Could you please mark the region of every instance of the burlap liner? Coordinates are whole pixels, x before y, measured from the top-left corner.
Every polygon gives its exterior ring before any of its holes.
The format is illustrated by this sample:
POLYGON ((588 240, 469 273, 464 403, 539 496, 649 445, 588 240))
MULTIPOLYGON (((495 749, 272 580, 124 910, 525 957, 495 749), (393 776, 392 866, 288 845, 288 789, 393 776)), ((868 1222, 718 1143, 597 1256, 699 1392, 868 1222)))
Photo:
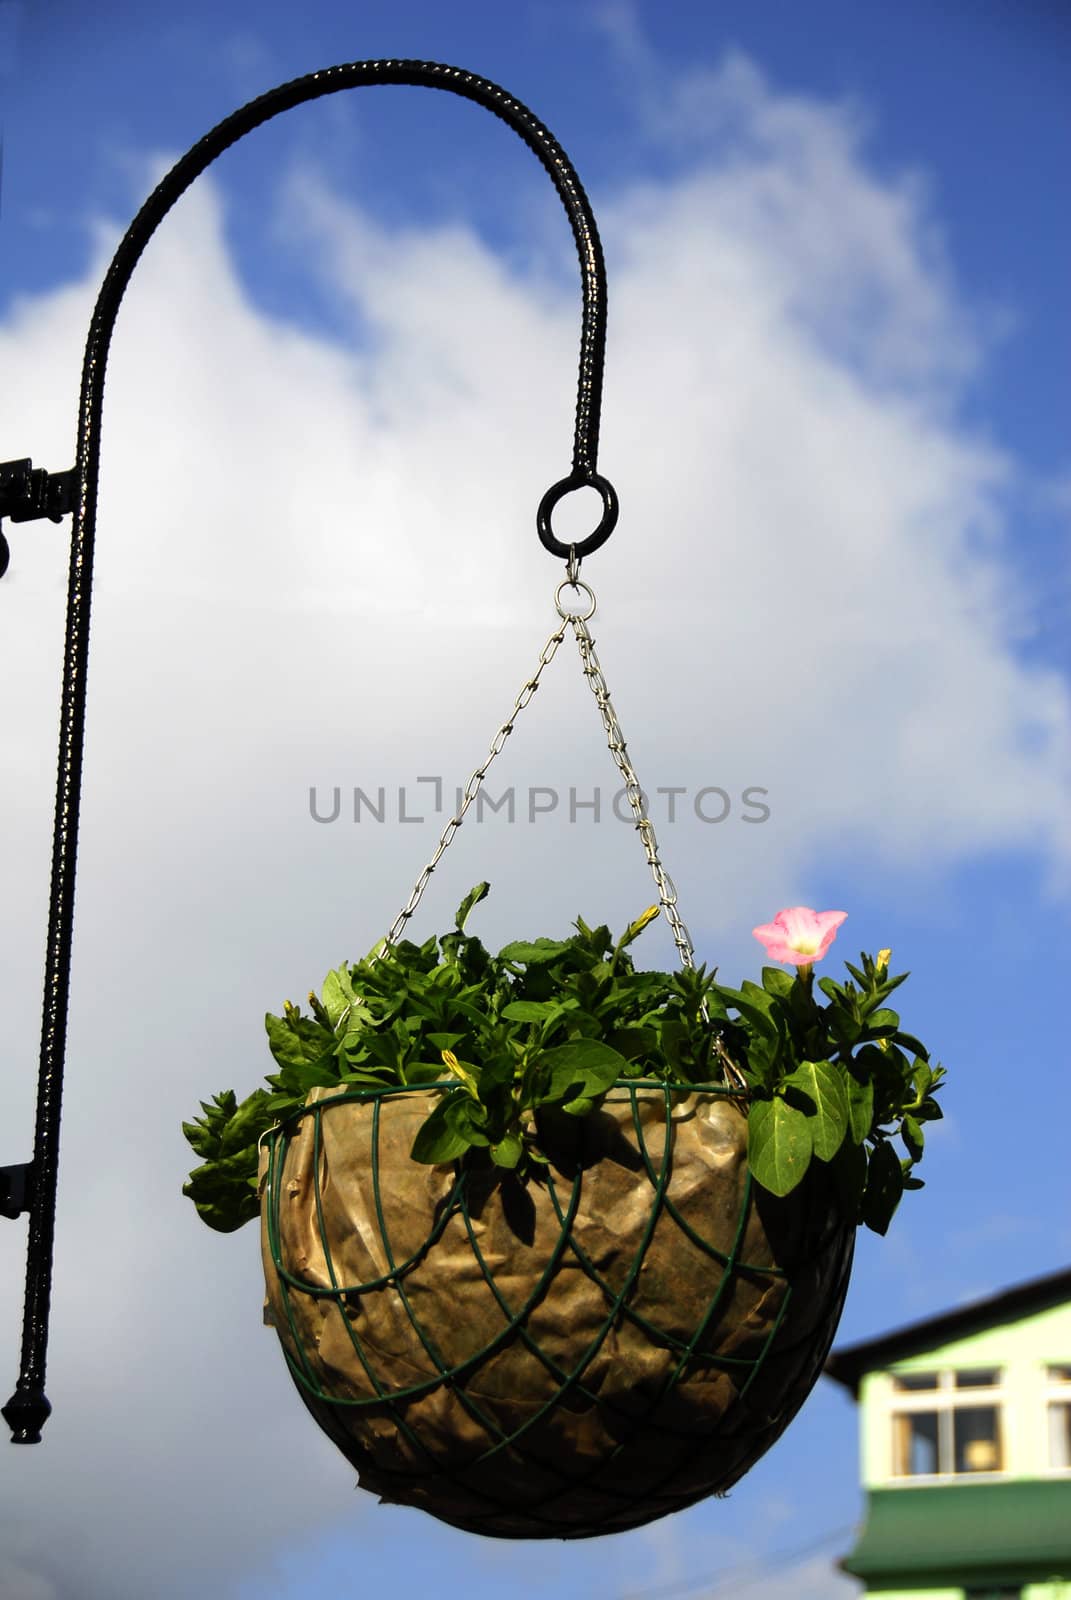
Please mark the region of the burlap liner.
MULTIPOLYGON (((348 1101, 320 1113, 319 1221, 314 1164, 316 1115, 305 1115, 284 1149, 275 1222, 280 1266, 310 1287, 359 1289, 415 1258, 398 1280, 360 1293, 321 1298, 284 1285, 273 1261, 262 1155, 262 1243, 268 1306, 303 1401, 359 1473, 361 1487, 471 1531, 506 1537, 582 1537, 633 1528, 732 1486, 781 1434, 815 1384, 836 1331, 850 1270, 854 1230, 842 1224, 817 1174, 782 1202, 746 1182, 746 1117, 725 1099, 695 1095, 673 1107, 668 1128, 661 1090, 636 1091, 641 1140, 628 1094, 616 1091, 599 1114, 551 1129, 549 1181, 524 1183, 496 1172, 470 1173, 463 1182, 469 1220, 456 1206, 455 1169, 414 1164, 408 1150, 435 1098, 416 1091, 380 1101, 376 1168, 384 1227, 380 1227, 373 1182, 373 1107, 348 1101), (672 1171, 661 1208, 654 1183, 668 1152, 672 1171), (382 1396, 417 1387, 412 1397, 355 1406, 337 1402, 374 1400, 382 1396), (558 1250, 557 1263, 536 1303, 521 1315, 558 1250)), ((308 1102, 329 1101, 338 1091, 315 1090, 308 1102)))

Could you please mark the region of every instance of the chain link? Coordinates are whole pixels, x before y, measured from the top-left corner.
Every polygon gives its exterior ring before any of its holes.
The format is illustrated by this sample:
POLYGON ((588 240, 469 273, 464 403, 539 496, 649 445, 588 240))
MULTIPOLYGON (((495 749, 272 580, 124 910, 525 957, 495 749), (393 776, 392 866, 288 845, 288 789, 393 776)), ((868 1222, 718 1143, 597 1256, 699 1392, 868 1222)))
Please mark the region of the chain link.
POLYGON ((625 791, 665 915, 670 927, 682 966, 694 968, 694 948, 689 932, 678 911, 676 887, 662 865, 654 827, 646 814, 645 797, 630 758, 618 718, 612 703, 606 678, 595 649, 595 642, 587 626, 586 618, 574 615, 569 618, 581 658, 582 669, 594 696, 607 737, 608 746, 625 784, 625 791))
POLYGON ((396 917, 380 948, 393 945, 418 906, 431 876, 481 788, 489 768, 502 749, 514 727, 516 717, 524 710, 536 692, 543 671, 553 659, 565 637, 566 623, 563 619, 562 624, 547 640, 540 654, 535 673, 523 686, 516 698, 509 718, 498 730, 492 741, 485 761, 472 774, 465 789, 461 805, 441 834, 434 855, 423 870, 414 887, 406 904, 396 917))
POLYGON ((625 790, 680 960, 683 967, 694 967, 694 945, 677 908, 677 891, 661 862, 654 827, 645 813, 644 795, 635 773, 587 622, 596 609, 596 599, 589 585, 579 580, 580 562, 573 549, 567 565, 567 576, 555 591, 555 604, 563 623, 545 642, 535 672, 518 693, 511 714, 492 739, 487 758, 470 776, 460 807, 444 828, 433 856, 420 875, 407 902, 394 921, 383 943, 386 948, 394 943, 417 908, 431 876, 481 788, 489 768, 513 730, 516 718, 534 696, 544 669, 550 664, 564 639, 567 626, 572 628, 577 644, 583 672, 595 697, 611 753, 625 783, 625 790), (566 587, 586 596, 586 609, 581 613, 566 611, 561 598, 566 587))
MULTIPOLYGON (((694 968, 694 947, 689 932, 678 911, 675 885, 662 866, 654 828, 646 813, 645 796, 629 756, 618 718, 612 703, 606 679, 595 649, 595 642, 586 624, 586 616, 571 616, 569 620, 575 635, 584 673, 595 697, 611 753, 625 783, 625 790, 659 895, 660 902, 672 932, 682 967, 694 968)), ((745 1080, 723 1044, 719 1030, 713 1032, 713 1044, 728 1081, 738 1088, 747 1090, 745 1080)), ((576 584, 578 563, 570 563, 570 581, 583 589, 589 586, 576 584)), ((709 1013, 705 999, 700 1007, 703 1020, 709 1022, 709 1013)), ((587 615, 593 614, 594 604, 587 615)))

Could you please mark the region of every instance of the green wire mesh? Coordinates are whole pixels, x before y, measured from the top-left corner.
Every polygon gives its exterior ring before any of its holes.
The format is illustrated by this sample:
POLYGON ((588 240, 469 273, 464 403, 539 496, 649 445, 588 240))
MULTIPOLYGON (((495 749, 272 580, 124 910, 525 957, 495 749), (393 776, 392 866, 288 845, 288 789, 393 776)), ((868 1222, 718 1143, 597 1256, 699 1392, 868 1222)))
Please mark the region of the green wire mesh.
POLYGON ((636 1527, 731 1486, 780 1435, 817 1380, 834 1335, 847 1286, 854 1235, 817 1179, 780 1202, 753 1185, 746 1163, 746 1118, 726 1085, 703 1085, 684 1093, 658 1081, 620 1080, 598 1116, 573 1120, 548 1141, 552 1164, 526 1185, 497 1170, 426 1168, 407 1159, 414 1131, 434 1102, 429 1088, 336 1093, 315 1090, 309 1105, 267 1136, 262 1159, 262 1238, 269 1307, 300 1397, 369 1487, 387 1501, 416 1505, 457 1526, 491 1536, 580 1538, 636 1527))

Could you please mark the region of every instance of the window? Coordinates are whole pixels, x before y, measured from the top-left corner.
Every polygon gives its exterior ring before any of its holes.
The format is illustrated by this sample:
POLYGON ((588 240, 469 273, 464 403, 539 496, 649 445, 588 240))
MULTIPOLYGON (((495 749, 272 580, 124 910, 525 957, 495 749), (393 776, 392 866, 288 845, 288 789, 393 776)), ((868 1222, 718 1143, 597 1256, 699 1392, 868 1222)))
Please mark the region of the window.
MULTIPOLYGON (((1003 1471, 1000 1372, 996 1367, 951 1371, 893 1373, 893 1476, 898 1477, 961 1475, 1003 1471)), ((1071 1381, 1069 1377, 1068 1420, 1071 1424, 1071 1381)))
POLYGON ((1051 1365, 1046 1369, 1049 1458, 1049 1468, 1065 1471, 1071 1470, 1071 1365, 1051 1365))

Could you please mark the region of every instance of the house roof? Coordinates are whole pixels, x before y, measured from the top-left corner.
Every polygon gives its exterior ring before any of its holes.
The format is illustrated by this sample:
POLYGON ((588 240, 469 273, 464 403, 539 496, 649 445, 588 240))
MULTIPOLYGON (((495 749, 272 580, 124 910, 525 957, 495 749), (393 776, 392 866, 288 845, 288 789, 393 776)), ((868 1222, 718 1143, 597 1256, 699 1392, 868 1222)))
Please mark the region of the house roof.
POLYGON ((1071 1268, 1029 1281, 985 1298, 862 1342, 833 1351, 825 1363, 824 1372, 857 1395, 862 1378, 869 1372, 880 1370, 898 1361, 936 1348, 951 1341, 1071 1300, 1071 1268))

